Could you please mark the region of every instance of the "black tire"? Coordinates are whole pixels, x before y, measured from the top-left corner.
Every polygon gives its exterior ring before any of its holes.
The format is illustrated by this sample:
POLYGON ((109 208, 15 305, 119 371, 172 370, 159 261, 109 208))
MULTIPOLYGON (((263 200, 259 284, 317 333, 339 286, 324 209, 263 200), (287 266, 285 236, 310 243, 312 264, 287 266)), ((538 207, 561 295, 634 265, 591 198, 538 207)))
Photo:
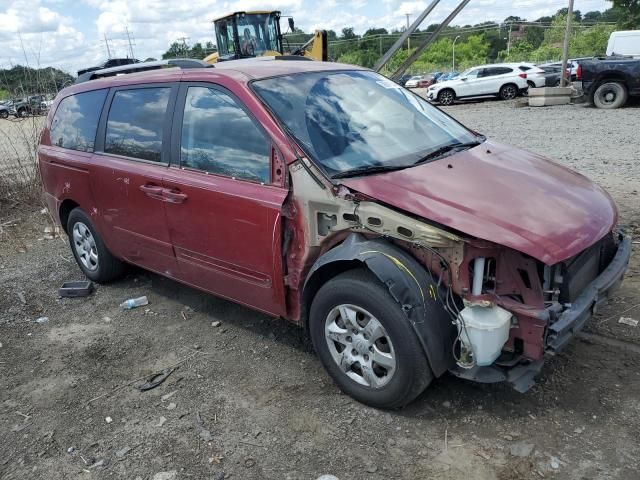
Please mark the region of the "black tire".
POLYGON ((610 109, 620 108, 626 104, 628 97, 628 91, 625 85, 619 82, 611 81, 600 84, 594 92, 593 97, 593 103, 597 108, 610 109))
POLYGON ((3 119, 7 119, 9 115, 8 111, 4 110, 0 111, 0 118, 3 119))
POLYGON ((72 252, 81 270, 89 279, 98 283, 106 283, 116 279, 124 273, 125 269, 125 264, 121 261, 112 255, 106 247, 97 230, 88 216, 79 208, 75 208, 70 212, 67 223, 67 231, 72 252), (81 244, 74 236, 76 226, 80 227, 82 224, 89 231, 94 244, 97 257, 96 265, 94 269, 87 267, 81 257, 83 254, 81 244))
MULTIPOLYGON (((413 401, 429 384, 433 378, 426 356, 415 333, 400 306, 389 293, 386 287, 368 271, 359 269, 348 271, 335 277, 320 288, 311 305, 309 324, 310 334, 316 353, 325 368, 341 390, 355 399, 372 407, 387 409, 399 408, 413 401), (325 328, 332 312, 340 305, 354 306, 366 310, 381 324, 384 329, 391 353, 395 358, 395 369, 391 377, 384 385, 377 387, 364 386, 348 376, 330 351, 329 341, 325 335, 325 328)), ((355 334, 352 345, 344 350, 356 346, 355 334)), ((364 360, 369 360, 365 354, 364 360)))
POLYGON ((536 88, 536 86, 534 82, 532 81, 527 81, 528 89, 535 88, 536 88))
POLYGON ((27 113, 26 111, 27 110, 23 108, 18 110, 17 109, 16 116, 18 118, 25 118, 27 113))
POLYGON ((519 89, 518 89, 517 85, 509 83, 511 84, 506 84, 501 87, 499 91, 499 97, 503 100, 510 100, 516 98, 518 94, 519 89))
POLYGON ((440 104, 445 106, 453 104, 456 98, 455 93, 452 89, 448 88, 441 90, 438 94, 437 99, 440 104))

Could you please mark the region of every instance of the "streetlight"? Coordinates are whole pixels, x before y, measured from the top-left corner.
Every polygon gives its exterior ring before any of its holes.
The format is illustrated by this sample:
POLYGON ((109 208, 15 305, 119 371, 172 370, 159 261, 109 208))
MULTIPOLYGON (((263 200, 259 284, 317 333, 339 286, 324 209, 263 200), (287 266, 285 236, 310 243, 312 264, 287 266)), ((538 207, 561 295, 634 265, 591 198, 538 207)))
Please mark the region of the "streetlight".
POLYGON ((455 71, 455 44, 459 37, 461 36, 456 36, 453 42, 452 61, 452 71, 455 71))

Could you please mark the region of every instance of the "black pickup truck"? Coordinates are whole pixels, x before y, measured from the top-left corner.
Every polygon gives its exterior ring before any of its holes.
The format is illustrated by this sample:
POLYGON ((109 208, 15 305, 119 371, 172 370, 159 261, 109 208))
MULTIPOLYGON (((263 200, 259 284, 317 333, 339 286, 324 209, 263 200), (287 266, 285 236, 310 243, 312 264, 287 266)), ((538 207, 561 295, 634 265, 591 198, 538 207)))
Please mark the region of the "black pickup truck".
POLYGON ((588 60, 581 60, 578 67, 576 80, 582 83, 582 89, 588 100, 598 108, 612 109, 622 107, 627 101, 629 96, 640 96, 640 57, 620 56, 609 56, 607 57, 598 57, 588 60))

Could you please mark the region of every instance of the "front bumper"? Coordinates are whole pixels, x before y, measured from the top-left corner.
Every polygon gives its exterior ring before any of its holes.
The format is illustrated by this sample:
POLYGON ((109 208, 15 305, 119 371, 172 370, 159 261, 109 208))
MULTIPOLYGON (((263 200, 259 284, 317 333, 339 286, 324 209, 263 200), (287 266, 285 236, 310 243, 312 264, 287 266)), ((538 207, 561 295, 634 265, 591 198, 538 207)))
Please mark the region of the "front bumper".
MULTIPOLYGON (((549 307, 546 312, 551 323, 547 328, 545 343, 545 353, 552 355, 562 350, 569 342, 584 326, 613 293, 622 281, 630 260, 631 252, 631 238, 621 233, 618 239, 617 252, 609 264, 583 291, 570 307, 562 310, 560 305, 549 307)), ((449 371, 459 377, 485 383, 507 382, 519 392, 525 392, 535 384, 534 378, 540 371, 543 364, 543 359, 534 362, 517 364, 508 367, 496 365, 463 369, 457 366, 449 371)))
POLYGON ((612 261, 602 272, 599 276, 588 285, 580 296, 573 302, 571 306, 560 313, 553 310, 550 311, 551 317, 557 319, 548 328, 546 343, 546 350, 551 353, 556 353, 563 349, 574 335, 580 331, 587 322, 597 311, 600 306, 606 303, 608 299, 621 283, 629 264, 631 253, 631 238, 620 233, 618 249, 612 261))

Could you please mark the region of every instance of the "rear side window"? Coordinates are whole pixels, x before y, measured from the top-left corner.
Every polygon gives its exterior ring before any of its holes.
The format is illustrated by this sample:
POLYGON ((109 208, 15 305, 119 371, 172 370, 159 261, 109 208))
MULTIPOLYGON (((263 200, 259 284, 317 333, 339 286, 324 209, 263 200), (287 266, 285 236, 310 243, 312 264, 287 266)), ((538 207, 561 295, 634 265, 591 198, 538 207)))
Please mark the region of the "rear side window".
POLYGON ((81 93, 64 98, 60 103, 53 118, 50 134, 52 144, 64 148, 86 152, 93 152, 99 118, 108 90, 104 89, 81 93))
POLYGON ((181 166, 226 176, 265 183, 270 181, 270 144, 265 135, 244 110, 231 96, 217 89, 202 87, 189 87, 186 97, 181 138, 181 166))
POLYGON ((106 129, 105 152, 128 157, 157 162, 161 162, 163 129, 171 91, 170 87, 128 89, 115 91, 109 112, 106 129))

